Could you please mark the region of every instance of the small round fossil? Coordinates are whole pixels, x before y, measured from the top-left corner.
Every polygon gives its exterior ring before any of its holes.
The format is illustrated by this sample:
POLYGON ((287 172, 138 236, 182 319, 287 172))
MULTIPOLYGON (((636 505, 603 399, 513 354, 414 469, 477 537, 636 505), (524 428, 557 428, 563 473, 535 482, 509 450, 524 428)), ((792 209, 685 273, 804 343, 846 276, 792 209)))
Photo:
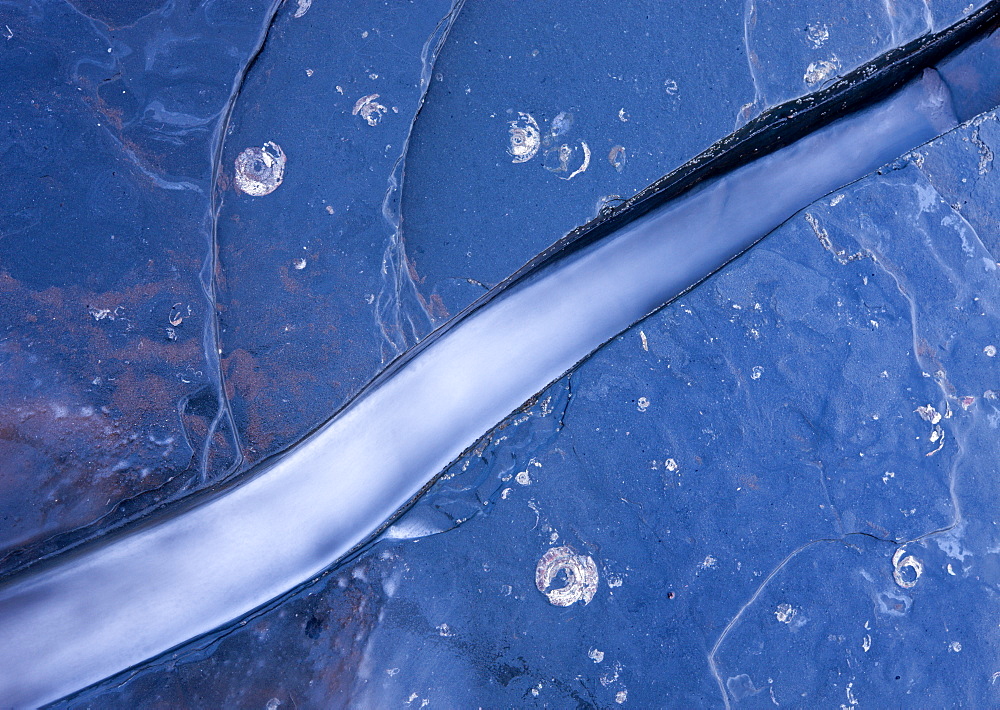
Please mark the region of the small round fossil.
POLYGON ((518 112, 519 119, 509 122, 510 145, 507 152, 513 157, 512 163, 524 163, 533 158, 538 152, 540 144, 540 134, 537 122, 529 113, 518 112))
POLYGON ((894 580, 901 588, 911 588, 916 585, 923 571, 923 565, 914 555, 905 555, 905 548, 900 548, 895 551, 892 559, 894 580))
POLYGON ((594 598, 598 584, 598 572, 594 559, 585 555, 577 555, 573 549, 567 546, 560 546, 549 549, 538 562, 536 569, 536 585, 539 591, 545 594, 554 606, 569 606, 578 601, 582 601, 586 605, 594 598), (558 588, 549 589, 560 572, 565 572, 566 585, 558 588))
POLYGON ((359 115, 366 121, 369 126, 377 126, 383 115, 389 110, 384 106, 376 101, 381 96, 377 93, 360 98, 355 104, 352 110, 352 115, 359 115))
POLYGON ((238 190, 252 196, 264 196, 274 191, 282 183, 286 157, 280 146, 273 142, 265 142, 263 147, 248 147, 238 155, 235 161, 235 184, 238 190))

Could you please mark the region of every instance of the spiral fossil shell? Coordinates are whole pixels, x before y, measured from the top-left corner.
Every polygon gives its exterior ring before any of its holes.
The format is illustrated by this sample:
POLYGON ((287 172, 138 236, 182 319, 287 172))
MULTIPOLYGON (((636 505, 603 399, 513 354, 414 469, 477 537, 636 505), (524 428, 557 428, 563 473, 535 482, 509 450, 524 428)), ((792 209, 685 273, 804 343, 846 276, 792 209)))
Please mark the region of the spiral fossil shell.
POLYGON ((237 189, 249 195, 257 197, 270 194, 282 183, 286 157, 280 146, 273 142, 268 141, 261 147, 248 147, 238 155, 235 161, 235 176, 234 181, 237 189))
POLYGON ((585 555, 577 555, 573 549, 567 546, 560 546, 549 549, 539 561, 536 568, 536 585, 539 591, 545 594, 553 605, 567 607, 580 600, 586 605, 594 598, 598 584, 598 572, 594 559, 585 555), (560 572, 566 572, 566 586, 550 588, 560 572))

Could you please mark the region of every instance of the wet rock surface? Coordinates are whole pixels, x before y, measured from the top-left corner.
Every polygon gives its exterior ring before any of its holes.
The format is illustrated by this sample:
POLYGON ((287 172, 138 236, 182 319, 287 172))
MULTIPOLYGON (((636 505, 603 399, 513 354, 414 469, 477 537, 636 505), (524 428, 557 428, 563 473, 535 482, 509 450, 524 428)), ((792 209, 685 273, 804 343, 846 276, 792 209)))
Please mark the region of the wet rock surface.
MULTIPOLYGON (((991 648, 997 632, 987 620, 994 582, 997 427, 997 227, 965 206, 997 189, 996 173, 974 141, 995 142, 997 117, 989 113, 804 210, 748 253, 685 297, 628 330, 502 425, 452 468, 367 553, 225 637, 207 661, 192 650, 143 671, 119 690, 94 695, 80 705, 123 705, 156 698, 160 683, 205 676, 242 694, 247 683, 285 702, 401 704, 418 702, 580 705, 701 706, 824 703, 902 702, 915 693, 938 705, 995 703, 991 648), (297 634, 297 659, 321 652, 308 639, 308 619, 342 607, 358 581, 363 579, 381 620, 351 642, 360 655, 346 687, 341 675, 317 688, 315 671, 270 653, 271 644, 297 634), (591 602, 558 608, 535 586, 538 560, 562 546, 593 559, 599 579, 591 602), (248 657, 274 660, 249 675, 218 670, 248 657), (300 603, 310 610, 292 618, 287 611, 300 603)), ((347 657, 338 635, 321 643, 332 665, 347 657)), ((340 613, 338 624, 354 623, 360 612, 340 613)))
POLYGON ((215 152, 242 73, 262 40, 273 8, 263 1, 241 5, 239 12, 224 3, 184 6, 161 2, 97 8, 94 18, 83 13, 94 3, 43 2, 0 9, 8 88, 0 94, 5 129, 0 144, 5 176, 0 205, 4 217, 0 247, 0 304, 3 333, 0 339, 0 570, 7 571, 141 514, 162 501, 228 475, 239 462, 236 433, 227 414, 215 348, 211 268, 215 152))
MULTIPOLYGON (((749 2, 744 9, 631 5, 614 10, 370 3, 347 7, 299 2, 111 7, 54 2, 0 11, 6 65, 31 96, 2 95, 6 131, 0 143, 10 187, 0 193, 5 223, 0 240, 0 552, 6 572, 241 470, 297 440, 345 403, 391 359, 602 206, 626 198, 768 107, 817 88, 891 47, 954 21, 971 8, 948 3, 826 6, 749 2), (279 145, 283 166, 241 164, 261 187, 240 191, 241 154, 279 145)), ((494 430, 362 554, 246 621, 87 691, 64 707, 437 705, 730 706, 897 704, 917 696, 936 706, 996 704, 993 667, 997 426, 1000 421, 997 118, 990 112, 810 207, 693 292, 627 331, 494 430), (536 572, 549 557, 577 560, 576 573, 554 568, 542 592, 536 572)))

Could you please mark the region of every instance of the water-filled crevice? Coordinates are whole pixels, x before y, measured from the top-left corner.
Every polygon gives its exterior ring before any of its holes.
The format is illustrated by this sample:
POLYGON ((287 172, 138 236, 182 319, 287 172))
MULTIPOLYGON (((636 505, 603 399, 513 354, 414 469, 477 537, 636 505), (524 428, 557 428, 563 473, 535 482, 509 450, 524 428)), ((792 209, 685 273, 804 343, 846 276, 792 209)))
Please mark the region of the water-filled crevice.
POLYGON ((414 127, 426 100, 435 62, 466 0, 455 0, 448 14, 443 18, 425 43, 421 53, 420 97, 399 157, 389 177, 388 185, 382 208, 382 215, 393 231, 385 250, 382 262, 383 283, 375 303, 376 319, 383 340, 381 350, 383 363, 397 357, 429 332, 432 322, 430 310, 415 287, 405 248, 400 200, 405 174, 406 162, 414 127))
POLYGON ((222 350, 218 313, 219 307, 216 291, 216 277, 219 251, 218 226, 220 211, 220 179, 223 174, 223 161, 225 142, 233 112, 248 76, 264 50, 269 35, 278 17, 278 12, 282 4, 281 0, 272 0, 267 15, 268 19, 248 60, 237 77, 214 138, 212 176, 210 248, 200 273, 201 281, 205 296, 212 308, 212 317, 206 320, 205 333, 205 351, 220 383, 218 394, 218 410, 212 420, 198 456, 202 477, 201 482, 205 483, 216 432, 225 423, 224 429, 235 445, 235 456, 226 469, 226 477, 238 470, 245 459, 226 387, 226 376, 220 357, 222 350))

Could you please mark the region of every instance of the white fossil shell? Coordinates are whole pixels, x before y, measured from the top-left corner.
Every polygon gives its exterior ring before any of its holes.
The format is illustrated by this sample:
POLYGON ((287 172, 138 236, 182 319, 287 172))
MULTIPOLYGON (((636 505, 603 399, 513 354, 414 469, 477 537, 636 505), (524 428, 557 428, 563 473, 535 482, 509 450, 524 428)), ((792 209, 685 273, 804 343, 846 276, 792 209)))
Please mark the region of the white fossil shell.
POLYGON ((507 151, 513 158, 512 163, 524 163, 533 158, 538 152, 540 144, 540 132, 536 121, 529 113, 518 112, 519 119, 509 122, 510 144, 507 151))
POLYGON ((536 587, 546 595, 552 604, 558 606, 569 606, 578 601, 582 601, 586 605, 594 598, 598 584, 598 572, 594 560, 589 556, 577 555, 573 549, 567 546, 553 547, 545 553, 539 561, 536 568, 536 587), (559 573, 564 571, 566 575, 566 586, 554 589, 549 589, 559 573))
POLYGON ((371 94, 358 99, 352 110, 352 115, 359 115, 371 126, 376 126, 379 122, 382 116, 387 112, 387 108, 383 105, 377 102, 380 94, 371 94))
POLYGON ((241 191, 249 195, 257 197, 270 194, 282 183, 286 157, 280 146, 273 142, 266 142, 263 147, 248 147, 238 155, 235 161, 235 186, 241 191))

